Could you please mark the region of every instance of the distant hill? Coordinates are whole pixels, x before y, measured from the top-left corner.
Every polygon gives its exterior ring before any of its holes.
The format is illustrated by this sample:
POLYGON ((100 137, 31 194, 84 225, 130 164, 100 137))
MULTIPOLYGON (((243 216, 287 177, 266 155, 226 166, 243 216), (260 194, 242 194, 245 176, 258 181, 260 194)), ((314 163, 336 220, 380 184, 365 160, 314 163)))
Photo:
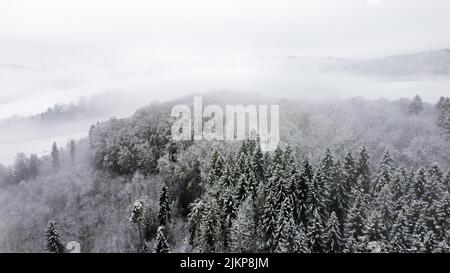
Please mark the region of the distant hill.
POLYGON ((443 50, 427 51, 410 54, 393 55, 381 58, 363 59, 326 58, 309 58, 293 56, 284 57, 287 60, 298 62, 299 67, 306 67, 311 66, 324 72, 344 72, 360 74, 372 76, 401 77, 416 76, 442 76, 446 77, 450 76, 450 49, 441 49, 443 50))

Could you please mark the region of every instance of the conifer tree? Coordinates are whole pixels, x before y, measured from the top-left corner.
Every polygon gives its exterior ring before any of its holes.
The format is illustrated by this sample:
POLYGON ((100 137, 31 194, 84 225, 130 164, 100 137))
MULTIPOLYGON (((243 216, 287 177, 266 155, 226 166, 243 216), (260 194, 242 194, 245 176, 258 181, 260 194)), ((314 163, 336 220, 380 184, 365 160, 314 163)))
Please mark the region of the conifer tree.
POLYGON ((306 227, 308 219, 309 218, 307 213, 308 207, 306 200, 307 200, 309 191, 308 187, 312 182, 314 175, 313 169, 309 162, 309 160, 306 156, 303 162, 302 167, 299 179, 297 183, 297 200, 304 200, 303 202, 299 203, 299 207, 297 208, 299 217, 301 222, 306 227))
POLYGON ((300 221, 300 217, 302 209, 305 205, 305 199, 306 194, 300 186, 301 177, 300 172, 293 155, 290 146, 287 146, 285 150, 284 159, 286 178, 285 176, 286 182, 286 191, 288 192, 287 196, 291 199, 293 211, 292 211, 295 222, 297 223, 300 221))
POLYGON ((369 157, 366 146, 362 146, 360 149, 359 157, 357 165, 357 172, 358 180, 362 189, 365 194, 370 194, 371 190, 370 180, 371 174, 370 176, 369 161, 369 157))
POLYGON ((292 252, 296 249, 295 242, 295 234, 297 231, 297 229, 294 218, 292 202, 289 198, 283 200, 278 216, 278 223, 276 231, 274 238, 276 246, 276 252, 292 252))
POLYGON ((200 228, 202 220, 204 208, 204 204, 202 200, 198 199, 190 205, 190 212, 188 216, 188 226, 189 240, 189 244, 195 249, 199 246, 200 228))
POLYGON ((426 172, 424 168, 420 168, 415 176, 413 183, 412 192, 416 200, 422 199, 423 200, 425 193, 425 187, 427 183, 426 178, 426 172))
POLYGON ((71 162, 72 166, 75 165, 76 159, 76 145, 75 140, 71 139, 73 140, 70 140, 69 145, 69 150, 71 162))
POLYGON ((279 190, 284 188, 285 180, 285 175, 283 165, 283 153, 280 147, 275 150, 272 165, 272 174, 266 186, 265 191, 266 201, 264 207, 264 211, 262 217, 262 224, 265 244, 264 248, 268 251, 273 252, 277 246, 276 232, 278 225, 278 213, 280 205, 280 200, 284 200, 283 192, 279 190))
POLYGON ((378 209, 375 216, 380 217, 381 224, 385 227, 385 228, 387 232, 392 225, 394 220, 394 213, 393 209, 395 208, 394 205, 392 193, 392 190, 389 183, 388 185, 387 182, 383 188, 382 188, 375 201, 376 208, 378 209))
POLYGON ((341 169, 341 165, 340 160, 337 160, 335 164, 335 177, 334 182, 330 190, 330 207, 328 211, 335 212, 338 219, 341 224, 341 235, 343 230, 343 222, 344 224, 347 208, 347 201, 350 197, 348 191, 344 182, 342 178, 341 169))
POLYGON ((169 251, 169 245, 166 236, 165 231, 165 227, 164 225, 160 225, 157 230, 156 243, 155 252, 158 253, 168 253, 169 251))
POLYGON ((39 171, 39 161, 38 157, 34 154, 32 154, 30 155, 29 164, 29 172, 30 178, 34 178, 38 175, 39 171))
POLYGON ((398 253, 408 252, 410 243, 409 242, 409 233, 407 220, 403 212, 404 211, 400 211, 397 216, 390 233, 389 252, 398 253))
MULTIPOLYGON (((313 214, 314 211, 317 211, 322 218, 322 220, 328 217, 327 212, 327 203, 328 203, 326 199, 327 195, 327 191, 324 184, 325 176, 323 170, 323 166, 319 166, 315 175, 308 187, 309 191, 308 192, 307 199, 306 204, 307 202, 307 209, 309 215, 314 217, 313 214)), ((323 220, 322 224, 324 224, 323 220)))
POLYGON ((378 211, 374 209, 368 219, 368 223, 365 230, 365 234, 367 235, 368 240, 372 242, 374 241, 379 242, 384 246, 387 234, 386 226, 385 225, 382 218, 382 214, 378 211))
POLYGON ((338 253, 342 252, 343 248, 343 243, 340 230, 340 224, 335 212, 332 212, 326 224, 324 231, 324 251, 328 253, 338 253))
POLYGON ((348 212, 345 225, 345 238, 348 240, 354 238, 358 243, 359 237, 365 236, 364 231, 367 218, 366 213, 366 203, 365 196, 361 189, 355 188, 352 194, 354 197, 352 204, 348 212))
POLYGON ((248 197, 239 207, 236 219, 233 221, 231 229, 231 250, 234 252, 245 253, 249 253, 255 250, 256 245, 255 242, 255 233, 256 229, 254 213, 252 202, 252 197, 248 197))
POLYGON ((159 211, 158 218, 160 227, 161 226, 167 226, 171 221, 171 215, 170 204, 168 188, 165 184, 162 188, 159 199, 159 211))
POLYGON ((205 253, 214 252, 218 251, 221 244, 220 239, 220 212, 215 195, 207 193, 204 200, 204 209, 201 222, 200 229, 200 243, 201 251, 205 253))
POLYGON ((377 173, 374 186, 373 193, 375 196, 380 193, 380 192, 386 184, 390 184, 395 170, 394 163, 394 162, 390 154, 389 150, 386 150, 377 173))
POLYGON ((223 160, 221 156, 217 150, 215 150, 211 158, 210 166, 208 176, 208 185, 210 186, 216 184, 219 180, 222 174, 223 160))
POLYGON ((59 150, 55 141, 52 146, 51 157, 52 155, 52 165, 54 169, 54 170, 58 170, 60 167, 60 161, 59 150))
POLYGON ((64 248, 59 231, 58 230, 58 226, 56 222, 51 221, 48 226, 46 230, 47 248, 48 251, 54 253, 62 253, 64 252, 64 248))
POLYGON ((343 192, 342 193, 341 197, 343 198, 342 203, 344 210, 348 210, 348 209, 350 205, 350 197, 352 194, 352 189, 356 187, 357 183, 357 179, 356 174, 357 174, 354 160, 352 153, 348 151, 344 158, 344 162, 342 168, 342 183, 341 188, 343 192))
POLYGON ((133 204, 132 210, 130 218, 130 222, 137 224, 138 228, 139 238, 139 252, 144 252, 145 250, 144 237, 143 237, 141 225, 144 221, 144 201, 141 199, 137 199, 133 204))
POLYGON ((324 230, 323 221, 323 217, 316 208, 312 213, 312 216, 310 221, 309 222, 307 230, 307 237, 309 245, 308 247, 312 253, 322 253, 324 249, 323 248, 323 228, 324 230))
POLYGON ((417 115, 421 112, 423 111, 423 103, 421 97, 418 95, 416 95, 413 99, 409 106, 409 112, 413 114, 417 115))

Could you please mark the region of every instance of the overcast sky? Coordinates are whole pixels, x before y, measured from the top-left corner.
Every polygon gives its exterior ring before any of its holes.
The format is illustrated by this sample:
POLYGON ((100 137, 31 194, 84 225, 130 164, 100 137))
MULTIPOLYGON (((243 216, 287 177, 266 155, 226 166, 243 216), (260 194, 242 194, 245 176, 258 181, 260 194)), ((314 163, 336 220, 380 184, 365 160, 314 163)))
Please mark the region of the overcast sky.
POLYGON ((63 63, 90 60, 124 60, 131 61, 145 57, 192 58, 291 55, 358 57, 371 57, 396 53, 450 47, 450 15, 450 1, 446 0, 237 0, 166 0, 156 1, 142 0, 0 0, 0 64, 47 62, 63 63))

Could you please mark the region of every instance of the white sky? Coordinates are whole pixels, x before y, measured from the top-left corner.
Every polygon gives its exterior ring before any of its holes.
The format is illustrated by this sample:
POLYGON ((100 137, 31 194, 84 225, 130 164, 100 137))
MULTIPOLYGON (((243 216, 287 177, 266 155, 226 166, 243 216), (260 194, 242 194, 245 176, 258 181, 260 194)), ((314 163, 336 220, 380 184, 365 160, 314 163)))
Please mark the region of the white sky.
POLYGON ((155 56, 173 58, 199 58, 271 55, 300 55, 356 57, 371 57, 402 52, 450 47, 450 15, 450 1, 446 0, 266 0, 166 0, 156 1, 142 0, 0 0, 0 63, 22 63, 49 62, 64 63, 83 60, 130 60, 155 56))

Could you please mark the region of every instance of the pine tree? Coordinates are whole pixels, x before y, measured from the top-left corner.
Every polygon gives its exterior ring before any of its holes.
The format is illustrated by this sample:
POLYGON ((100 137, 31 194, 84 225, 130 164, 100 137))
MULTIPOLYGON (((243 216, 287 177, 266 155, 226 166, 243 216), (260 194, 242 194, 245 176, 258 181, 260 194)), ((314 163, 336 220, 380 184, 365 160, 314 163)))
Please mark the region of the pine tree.
POLYGON ((386 226, 385 225, 382 218, 382 214, 378 211, 374 210, 371 214, 368 220, 368 224, 367 225, 364 233, 366 234, 369 241, 372 242, 378 242, 383 246, 384 246, 387 234, 386 226))
POLYGON ((215 150, 211 158, 210 166, 209 170, 208 179, 208 185, 210 186, 215 184, 219 182, 220 177, 222 176, 223 164, 223 160, 221 156, 217 150, 215 150))
POLYGON ((60 167, 60 163, 59 150, 55 141, 52 146, 52 150, 51 154, 52 158, 52 163, 54 170, 58 170, 60 167))
POLYGON ((305 205, 306 198, 306 192, 304 192, 300 185, 301 179, 300 171, 295 160, 290 147, 287 145, 285 152, 284 166, 286 175, 286 191, 288 192, 287 196, 291 199, 293 211, 292 211, 295 222, 299 224, 302 209, 305 205))
POLYGON ((77 150, 75 140, 71 139, 73 140, 70 140, 69 145, 69 149, 71 161, 72 166, 75 165, 76 159, 76 148, 77 150))
POLYGON ((355 188, 353 192, 354 199, 350 208, 348 212, 345 224, 345 237, 348 241, 351 238, 355 239, 357 243, 360 238, 359 237, 365 236, 364 231, 367 217, 366 214, 366 203, 365 196, 361 189, 355 188))
POLYGON ((31 154, 30 156, 29 163, 29 173, 31 178, 35 178, 39 173, 39 161, 38 157, 34 154, 31 154))
POLYGON ((231 229, 231 250, 234 252, 244 253, 248 253, 253 252, 256 246, 255 243, 255 232, 256 228, 255 221, 254 212, 252 203, 253 201, 251 197, 248 197, 239 207, 237 215, 237 218, 233 221, 231 229))
POLYGON ((48 226, 46 230, 47 245, 47 249, 49 252, 56 253, 63 253, 64 251, 64 247, 62 243, 61 237, 58 230, 58 226, 56 222, 51 221, 48 226))
POLYGON ((335 212, 332 212, 326 224, 324 231, 324 251, 328 253, 338 253, 342 252, 343 248, 343 243, 340 231, 340 224, 335 212))
POLYGON ((343 198, 342 203, 343 207, 344 205, 344 210, 347 210, 349 208, 350 196, 353 194, 351 193, 353 188, 356 188, 357 182, 356 169, 353 156, 351 152, 350 151, 345 155, 344 160, 344 162, 342 168, 342 183, 341 187, 343 192, 342 193, 341 197, 343 198))
POLYGON ((444 128, 449 115, 450 107, 450 98, 448 98, 440 97, 440 98, 436 106, 438 113, 437 126, 441 128, 444 128))
POLYGON ((217 201, 213 194, 207 193, 204 200, 204 213, 202 217, 200 228, 200 245, 202 253, 216 252, 219 248, 221 244, 220 241, 220 211, 218 206, 217 201))
POLYGON ((222 173, 220 180, 219 186, 220 186, 219 192, 218 203, 219 204, 221 221, 220 226, 221 241, 223 242, 223 246, 222 246, 225 251, 229 249, 230 245, 230 232, 232 225, 233 220, 236 218, 237 212, 237 203, 234 197, 234 182, 231 169, 230 164, 226 163, 224 167, 225 169, 222 173))
POLYGON ((419 199, 417 200, 413 200, 407 210, 405 215, 407 221, 406 225, 408 229, 410 235, 409 240, 409 244, 410 242, 409 248, 411 252, 416 252, 421 251, 424 245, 425 236, 428 232, 425 217, 426 204, 423 200, 419 199))
POLYGON ((380 193, 380 192, 386 184, 390 184, 395 170, 394 163, 394 161, 391 156, 389 150, 386 150, 377 173, 376 176, 373 192, 374 197, 375 196, 380 193))
POLYGON ((307 237, 309 245, 309 248, 312 253, 320 253, 324 252, 323 245, 323 217, 317 209, 312 212, 312 216, 307 229, 307 237))
POLYGON ((420 168, 417 172, 414 179, 413 183, 412 192, 416 200, 423 199, 425 194, 425 188, 427 183, 426 178, 426 172, 424 168, 420 168))
POLYGON ((360 148, 360 152, 358 161, 357 166, 357 172, 358 180, 361 185, 362 189, 365 194, 370 194, 371 190, 370 180, 371 174, 370 176, 369 161, 369 156, 367 150, 365 146, 364 146, 360 148))
POLYGON ((158 253, 169 253, 169 247, 165 232, 165 227, 164 225, 160 225, 157 230, 156 243, 155 252, 158 253))
POLYGON ((142 233, 141 225, 144 220, 144 201, 141 199, 137 199, 133 204, 132 210, 130 218, 130 222, 137 224, 138 228, 139 238, 139 247, 138 252, 143 252, 145 251, 145 247, 144 240, 142 233))
POLYGON ((297 209, 300 220, 305 227, 309 218, 307 213, 308 207, 306 200, 307 200, 309 191, 308 187, 312 182, 314 175, 313 169, 309 162, 309 160, 306 156, 303 161, 301 173, 300 178, 297 183, 297 190, 296 194, 298 200, 304 200, 299 205, 297 209))
POLYGON ((202 220, 204 208, 204 204, 202 200, 199 199, 194 202, 190 205, 190 212, 188 216, 188 227, 189 239, 189 243, 194 249, 198 247, 199 243, 200 232, 200 228, 202 220))
POLYGON ((390 233, 389 252, 398 253, 408 252, 409 248, 409 233, 407 224, 407 220, 403 212, 404 211, 400 211, 394 223, 390 233))
POLYGON ((416 95, 413 99, 409 106, 409 112, 413 114, 417 115, 421 112, 423 111, 423 103, 421 97, 418 95, 416 95))
POLYGON ((296 249, 295 240, 295 235, 297 228, 295 223, 292 203, 290 198, 286 198, 282 203, 278 216, 278 223, 275 235, 276 252, 284 253, 285 252, 292 252, 296 249))
POLYGON ((448 192, 450 195, 450 170, 445 177, 443 184, 444 184, 444 190, 448 192))
POLYGON ((426 204, 426 212, 425 219, 429 230, 437 234, 441 233, 441 226, 445 220, 443 219, 443 215, 445 212, 441 211, 442 206, 441 202, 444 194, 443 181, 443 173, 437 164, 433 164, 433 165, 429 171, 429 177, 426 181, 424 188, 424 194, 423 199, 426 204))
POLYGON ((165 184, 162 188, 159 199, 159 211, 158 218, 160 227, 161 226, 167 226, 171 221, 171 216, 170 203, 168 189, 166 185, 165 184))
POLYGON ((287 196, 284 196, 285 174, 283 166, 283 152, 279 146, 275 151, 271 169, 272 169, 272 174, 266 186, 265 191, 266 201, 264 207, 264 211, 262 217, 262 224, 264 236, 265 245, 264 249, 270 252, 274 252, 277 246, 277 242, 276 233, 278 225, 278 214, 281 203, 287 196))
POLYGON ((308 209, 307 211, 310 216, 313 216, 313 212, 317 210, 317 211, 324 219, 328 217, 327 212, 327 191, 324 184, 325 176, 323 170, 323 166, 319 166, 315 175, 308 187, 309 191, 308 192, 306 204, 308 209))
MULTIPOLYGON (((393 209, 395 208, 394 205, 392 193, 392 189, 390 188, 390 184, 386 183, 376 198, 375 202, 376 206, 379 211, 377 213, 380 218, 380 220, 386 231, 392 226, 394 219, 394 213, 393 209)), ((386 235, 386 232, 385 234, 382 235, 386 235)))
POLYGON ((340 230, 342 235, 343 228, 343 224, 345 219, 347 208, 347 201, 350 197, 348 191, 342 178, 342 166, 340 160, 337 160, 335 164, 335 177, 334 182, 330 190, 330 195, 329 193, 330 200, 329 211, 335 212, 338 219, 341 224, 340 230))

